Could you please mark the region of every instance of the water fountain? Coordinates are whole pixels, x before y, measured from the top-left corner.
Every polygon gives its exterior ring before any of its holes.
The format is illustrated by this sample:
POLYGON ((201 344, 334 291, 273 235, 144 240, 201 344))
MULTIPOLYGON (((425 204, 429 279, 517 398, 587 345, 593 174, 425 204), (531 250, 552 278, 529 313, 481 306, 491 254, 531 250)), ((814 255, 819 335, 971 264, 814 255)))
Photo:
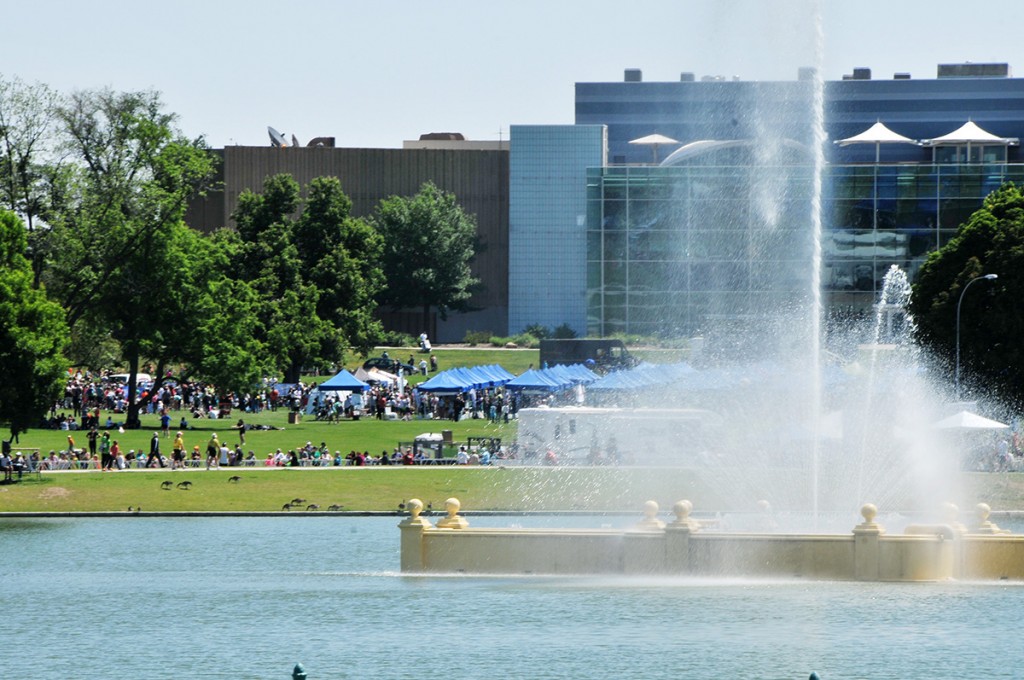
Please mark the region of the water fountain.
MULTIPOLYGON (((810 176, 770 156, 784 145, 768 142, 756 147, 762 184, 751 189, 754 207, 746 217, 765 232, 752 247, 779 248, 778 221, 792 218, 792 186, 805 202, 800 223, 809 240, 801 271, 786 274, 807 280, 809 290, 753 341, 741 343, 745 351, 760 344, 773 350, 739 368, 718 369, 719 385, 681 380, 679 391, 661 390, 656 403, 669 405, 700 423, 702 449, 682 456, 717 505, 707 508, 703 498, 657 500, 673 507, 675 518, 664 525, 657 517, 658 501, 647 502, 644 518, 632 530, 559 531, 475 530, 458 517, 458 499, 449 500, 449 517, 434 527, 415 510, 402 527, 402 570, 414 572, 760 574, 858 580, 932 580, 946 578, 1024 578, 1011 559, 1024 558, 1024 539, 999 537, 982 507, 973 533, 963 528, 951 508, 970 503, 957 488, 957 460, 930 426, 943 416, 941 389, 921 367, 909 338, 912 324, 904 314, 909 292, 906 274, 894 266, 885 277, 869 338, 845 343, 860 347, 856 356, 840 361, 825 360, 822 320, 822 202, 825 159, 823 41, 820 3, 815 3, 815 67, 806 92, 810 176), (712 527, 703 526, 691 517, 692 499, 699 508, 719 512, 712 527), (884 524, 903 533, 888 534, 878 522, 876 505, 885 511, 884 524), (991 557, 1002 550, 1014 558, 991 557), (763 172, 777 167, 780 177, 763 172)), ((580 414, 560 431, 578 433, 561 441, 566 450, 587 448, 589 438, 607 440, 617 427, 607 413, 594 413, 598 425, 582 428, 580 414)), ((777 112, 751 125, 764 140, 782 139, 772 128, 777 112)), ((714 205, 706 221, 737 218, 714 205)), ((842 332, 856 337, 864 328, 846 328, 842 332)))

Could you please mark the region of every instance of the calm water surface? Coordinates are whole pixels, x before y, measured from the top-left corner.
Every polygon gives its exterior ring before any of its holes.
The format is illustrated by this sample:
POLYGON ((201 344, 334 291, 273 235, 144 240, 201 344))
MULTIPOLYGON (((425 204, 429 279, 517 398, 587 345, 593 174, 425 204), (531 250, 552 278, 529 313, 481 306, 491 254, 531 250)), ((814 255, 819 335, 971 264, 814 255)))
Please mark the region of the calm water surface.
MULTIPOLYGON (((7 586, 0 591, 4 627, 0 653, 0 678, 289 678, 295 661, 303 662, 311 678, 567 678, 806 678, 813 669, 823 678, 1016 678, 1024 676, 1024 652, 1019 641, 1024 585, 955 583, 898 585, 770 581, 536 577, 406 577, 399 575, 399 535, 394 518, 273 518, 0 520, 0 561, 7 586)), ((527 524, 522 519, 472 518, 473 526, 527 524)), ((560 518, 547 521, 554 526, 580 523, 560 518)))

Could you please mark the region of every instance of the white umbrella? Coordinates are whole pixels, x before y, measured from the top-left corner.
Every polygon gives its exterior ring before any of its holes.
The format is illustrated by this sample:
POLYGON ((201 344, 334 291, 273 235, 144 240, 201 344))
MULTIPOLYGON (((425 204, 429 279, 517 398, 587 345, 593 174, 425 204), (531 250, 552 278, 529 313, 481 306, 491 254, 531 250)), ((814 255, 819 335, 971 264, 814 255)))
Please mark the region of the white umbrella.
POLYGON ((653 147, 653 153, 654 163, 658 163, 658 146, 664 144, 679 144, 679 141, 663 135, 656 133, 632 140, 627 143, 642 145, 649 145, 653 147))
POLYGON ((936 429, 968 431, 973 430, 988 430, 1009 429, 1008 425, 995 421, 967 411, 961 411, 957 413, 933 424, 932 427, 936 429))

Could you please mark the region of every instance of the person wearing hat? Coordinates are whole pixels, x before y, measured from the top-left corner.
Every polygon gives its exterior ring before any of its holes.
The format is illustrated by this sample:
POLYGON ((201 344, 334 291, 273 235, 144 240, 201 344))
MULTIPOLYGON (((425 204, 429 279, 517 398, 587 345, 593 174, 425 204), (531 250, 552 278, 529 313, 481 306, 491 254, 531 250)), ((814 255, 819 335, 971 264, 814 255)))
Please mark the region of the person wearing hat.
POLYGON ((219 456, 220 444, 216 433, 213 433, 206 447, 206 468, 208 471, 212 467, 217 467, 218 460, 219 456))
POLYGON ((160 440, 158 432, 154 432, 150 442, 150 450, 144 467, 151 468, 154 458, 161 468, 167 467, 160 454, 160 440))
POLYGON ((178 431, 172 446, 172 462, 171 466, 172 470, 176 469, 179 467, 184 468, 184 450, 183 433, 182 431, 178 431))

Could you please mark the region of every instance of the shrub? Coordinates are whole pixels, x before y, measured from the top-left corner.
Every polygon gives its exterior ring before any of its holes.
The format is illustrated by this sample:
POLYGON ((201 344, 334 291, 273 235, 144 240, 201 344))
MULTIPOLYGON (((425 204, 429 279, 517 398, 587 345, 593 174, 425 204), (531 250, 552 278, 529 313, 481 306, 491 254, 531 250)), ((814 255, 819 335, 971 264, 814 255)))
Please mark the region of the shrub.
POLYGON ((468 330, 465 334, 463 342, 472 346, 475 346, 479 344, 484 344, 490 342, 492 335, 492 331, 476 331, 468 330))
POLYGON ((414 347, 418 346, 418 341, 411 335, 396 331, 385 331, 381 336, 379 345, 391 347, 414 347))
POLYGON ((517 347, 524 348, 538 348, 540 341, 535 337, 526 333, 522 333, 515 336, 507 337, 494 336, 489 339, 492 346, 499 347, 503 347, 510 343, 514 343, 517 347))
POLYGON ((577 337, 577 333, 567 323, 563 323, 555 328, 551 337, 555 339, 573 339, 577 337))
POLYGON ((546 339, 551 337, 551 331, 545 326, 541 324, 532 324, 525 327, 522 334, 531 336, 537 339, 546 339))

